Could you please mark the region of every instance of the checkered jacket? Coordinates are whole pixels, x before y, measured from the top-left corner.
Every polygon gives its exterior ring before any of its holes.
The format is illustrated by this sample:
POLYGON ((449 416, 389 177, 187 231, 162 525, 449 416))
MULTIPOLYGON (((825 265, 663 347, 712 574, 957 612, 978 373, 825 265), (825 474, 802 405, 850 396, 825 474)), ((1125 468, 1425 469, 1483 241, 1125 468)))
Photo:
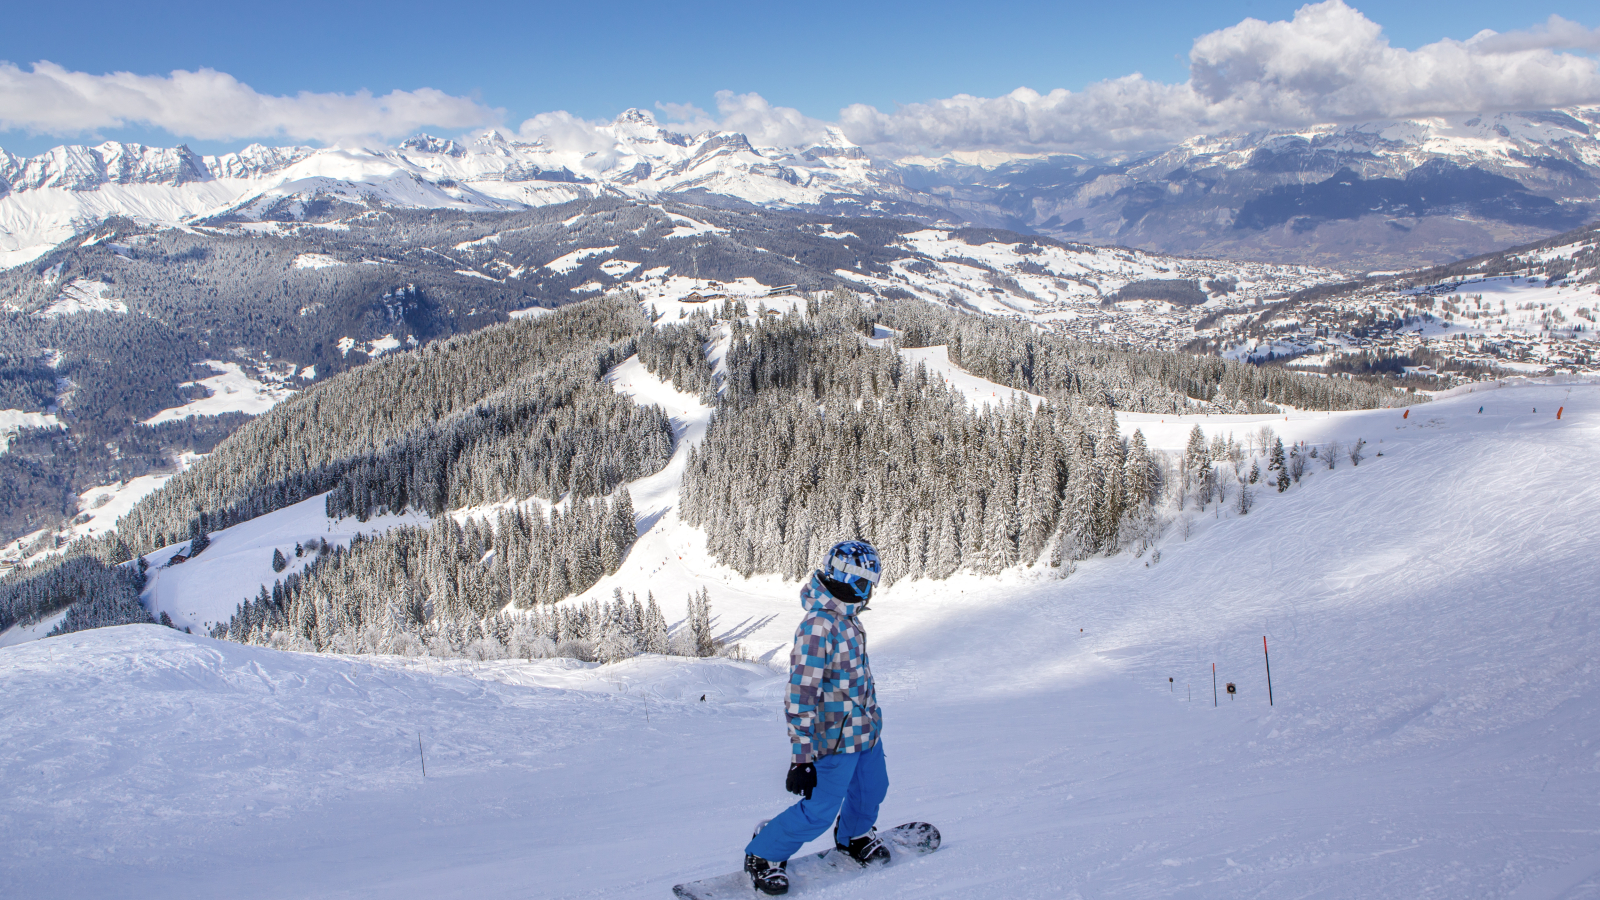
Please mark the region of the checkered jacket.
POLYGON ((876 702, 874 685, 866 649, 866 636, 855 616, 864 604, 846 603, 831 595, 815 573, 800 595, 806 613, 798 628, 791 656, 790 685, 785 705, 794 763, 805 763, 830 754, 861 752, 876 745, 881 727, 881 715, 876 702))

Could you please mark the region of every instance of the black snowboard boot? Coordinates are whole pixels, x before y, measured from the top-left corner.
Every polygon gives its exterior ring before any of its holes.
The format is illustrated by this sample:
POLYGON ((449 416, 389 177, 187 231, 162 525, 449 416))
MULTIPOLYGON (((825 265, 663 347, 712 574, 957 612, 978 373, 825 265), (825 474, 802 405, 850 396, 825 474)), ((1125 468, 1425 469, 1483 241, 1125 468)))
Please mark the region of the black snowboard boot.
POLYGON ((847 854, 859 864, 863 866, 884 864, 890 860, 890 852, 878 836, 875 828, 862 836, 843 842, 839 838, 836 824, 835 833, 836 849, 847 854))
POLYGON ((745 869, 751 876, 753 887, 757 890, 769 895, 782 895, 787 893, 789 884, 786 868, 787 860, 775 864, 751 854, 746 854, 745 869))

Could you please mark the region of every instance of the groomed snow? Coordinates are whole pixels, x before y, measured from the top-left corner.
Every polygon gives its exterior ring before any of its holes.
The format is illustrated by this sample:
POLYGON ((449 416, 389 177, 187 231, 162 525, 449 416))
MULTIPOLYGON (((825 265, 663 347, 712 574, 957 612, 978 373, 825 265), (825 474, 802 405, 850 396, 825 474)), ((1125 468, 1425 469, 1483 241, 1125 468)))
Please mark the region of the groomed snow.
POLYGON ((1024 399, 1036 407, 1044 401, 1043 397, 998 384, 974 375, 950 362, 946 345, 929 347, 901 349, 900 354, 910 368, 915 369, 918 365, 926 367, 930 375, 940 378, 949 386, 965 395, 969 403, 985 407, 1024 399))
POLYGON ((167 409, 145 420, 144 424, 155 425, 170 421, 180 421, 190 416, 205 416, 236 412, 259 415, 294 393, 292 389, 275 384, 264 383, 245 373, 239 364, 208 359, 204 364, 219 372, 211 377, 190 383, 203 387, 209 395, 178 407, 167 409))
MULTIPOLYGON (((1600 487, 1600 385, 1510 385, 1449 395, 1414 410, 1256 417, 1124 418, 1161 446, 1178 446, 1190 427, 1241 431, 1269 423, 1288 441, 1369 440, 1367 460, 1313 473, 1282 495, 1265 486, 1249 515, 1211 509, 1162 539, 1160 561, 1131 555, 1083 561, 1065 581, 1037 571, 896 583, 866 611, 893 781, 880 821, 932 820, 945 832, 944 850, 817 897, 1578 897, 1600 889, 1593 811, 1600 795, 1600 670, 1592 664, 1600 538, 1591 525, 1600 487), (1240 693, 1207 705, 1212 667, 1240 693), (1274 706, 1267 703, 1261 637, 1271 641, 1274 706)), ((1 649, 0 823, 14 836, 0 873, 17 896, 668 897, 671 883, 735 870, 751 825, 787 805, 780 671, 753 662, 644 658, 608 667, 561 661, 474 663, 310 656, 225 644, 149 626, 128 626, 1 649)), ((675 619, 686 588, 709 588, 718 630, 760 657, 784 647, 799 613, 794 583, 740 578, 705 558, 700 533, 675 522, 675 473, 709 411, 629 362, 610 375, 615 388, 672 414, 681 445, 667 471, 632 485, 642 533, 615 584, 656 595, 675 619)), ((266 566, 266 544, 328 527, 316 508, 257 526, 249 564, 266 566)), ((227 567, 228 535, 219 531, 207 553, 157 578, 227 567)))
POLYGON ((67 615, 67 611, 62 611, 30 625, 15 625, 0 632, 0 647, 8 647, 41 639, 47 636, 67 615))

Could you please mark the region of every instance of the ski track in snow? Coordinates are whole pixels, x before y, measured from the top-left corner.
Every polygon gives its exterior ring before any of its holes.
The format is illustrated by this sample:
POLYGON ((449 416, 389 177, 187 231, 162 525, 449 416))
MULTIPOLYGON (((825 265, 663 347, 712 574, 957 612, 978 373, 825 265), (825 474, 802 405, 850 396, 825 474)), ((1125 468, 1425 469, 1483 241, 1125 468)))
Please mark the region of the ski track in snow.
MULTIPOLYGON (((1320 467, 1281 496, 1263 482, 1249 516, 1211 509, 1162 538, 1160 562, 1131 554, 1085 561, 1064 581, 1037 571, 896 583, 862 617, 871 637, 893 783, 879 824, 921 819, 940 826, 946 846, 928 858, 806 897, 1576 897, 1600 894, 1600 686, 1592 659, 1600 547, 1591 512, 1600 504, 1600 386, 1516 386, 1462 393, 1411 409, 1279 416, 1118 416, 1160 448, 1180 449, 1193 424, 1237 436, 1268 423, 1287 441, 1368 440, 1361 466, 1320 467), (1208 704, 1212 663, 1240 694, 1208 704), (1266 704, 1261 635, 1270 639, 1275 706, 1266 704)), ((279 653, 136 625, 0 648, 0 784, 0 877, 18 897, 668 897, 672 883, 736 870, 751 825, 784 807, 783 670, 760 662, 642 658, 609 667, 562 661, 480 663, 279 653)), ((631 485, 642 531, 623 568, 588 594, 653 590, 672 618, 690 589, 709 587, 718 629, 781 666, 798 613, 794 582, 740 578, 706 557, 703 535, 676 520, 676 486, 689 447, 704 435, 710 408, 654 378, 632 358, 608 376, 616 388, 673 416, 678 448, 665 470, 631 485)), ((312 506, 250 537, 218 532, 204 555, 156 576, 237 603, 228 554, 244 553, 270 577, 268 544, 331 527, 312 506)))

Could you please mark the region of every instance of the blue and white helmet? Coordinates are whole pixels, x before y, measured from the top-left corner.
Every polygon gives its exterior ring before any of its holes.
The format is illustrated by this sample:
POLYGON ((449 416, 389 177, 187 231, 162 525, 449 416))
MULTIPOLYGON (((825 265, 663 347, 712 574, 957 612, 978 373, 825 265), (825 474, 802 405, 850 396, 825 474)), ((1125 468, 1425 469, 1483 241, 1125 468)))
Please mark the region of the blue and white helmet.
POLYGON ((880 581, 882 566, 878 553, 872 545, 863 541, 850 540, 837 543, 828 551, 820 568, 820 573, 823 578, 841 585, 854 595, 855 601, 865 603, 870 597, 873 587, 880 581))

